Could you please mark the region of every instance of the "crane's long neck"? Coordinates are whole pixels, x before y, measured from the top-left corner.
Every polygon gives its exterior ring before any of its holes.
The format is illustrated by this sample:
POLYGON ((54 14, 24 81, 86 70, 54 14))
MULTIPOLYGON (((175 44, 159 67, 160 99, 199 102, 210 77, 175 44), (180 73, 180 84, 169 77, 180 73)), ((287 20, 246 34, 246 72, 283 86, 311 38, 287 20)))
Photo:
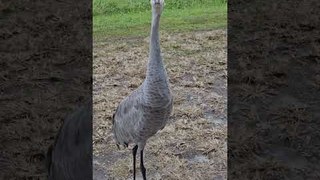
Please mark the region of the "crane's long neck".
POLYGON ((162 61, 160 45, 159 34, 160 14, 153 12, 152 19, 151 30, 149 56, 148 66, 147 73, 147 78, 151 78, 159 75, 163 75, 165 74, 160 73, 164 71, 163 61, 162 61))
MULTIPOLYGON (((159 28, 160 22, 160 15, 158 14, 154 14, 153 12, 151 27, 150 45, 150 60, 159 59, 161 51, 160 48, 159 28)), ((152 60, 151 62, 153 62, 152 60)))
POLYGON ((153 10, 151 29, 149 56, 146 79, 144 83, 144 88, 145 102, 152 106, 160 106, 168 103, 170 96, 170 92, 167 80, 167 75, 164 67, 163 62, 161 55, 159 35, 160 14, 156 13, 153 10))

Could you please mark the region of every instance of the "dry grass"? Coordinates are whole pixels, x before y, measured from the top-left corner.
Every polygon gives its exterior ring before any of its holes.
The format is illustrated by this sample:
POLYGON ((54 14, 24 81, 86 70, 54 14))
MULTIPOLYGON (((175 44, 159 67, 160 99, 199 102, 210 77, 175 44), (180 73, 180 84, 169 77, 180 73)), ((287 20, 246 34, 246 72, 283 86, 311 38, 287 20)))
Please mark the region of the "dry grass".
MULTIPOLYGON (((161 33, 163 55, 174 96, 174 112, 169 122, 165 128, 149 140, 146 149, 146 160, 147 176, 151 179, 226 179, 227 171, 227 137, 226 108, 227 96, 226 34, 226 30, 216 30, 175 34, 161 33)), ((125 39, 111 40, 107 42, 94 44, 93 76, 94 80, 93 88, 94 102, 94 143, 94 170, 95 178, 100 179, 108 177, 108 179, 127 179, 132 177, 132 160, 131 151, 127 149, 117 150, 111 134, 111 117, 118 103, 133 90, 141 84, 144 78, 148 54, 148 38, 138 39, 125 39)))

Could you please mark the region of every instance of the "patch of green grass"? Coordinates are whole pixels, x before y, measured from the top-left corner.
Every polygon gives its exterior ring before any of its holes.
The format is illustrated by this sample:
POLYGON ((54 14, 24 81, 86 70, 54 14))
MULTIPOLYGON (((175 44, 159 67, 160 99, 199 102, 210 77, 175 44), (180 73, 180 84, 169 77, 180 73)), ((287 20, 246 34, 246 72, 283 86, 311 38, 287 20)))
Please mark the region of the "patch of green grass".
MULTIPOLYGON (((103 0, 93 0, 93 16, 102 15, 122 14, 127 13, 138 12, 145 11, 150 9, 150 5, 149 0, 107 0, 109 1, 103 0)), ((197 7, 205 5, 216 6, 226 5, 226 0, 168 0, 166 1, 165 2, 165 8, 168 9, 180 9, 192 7, 197 7)))
MULTIPOLYGON (((149 31, 151 22, 151 7, 149 2, 140 0, 112 0, 106 1, 98 0, 94 0, 94 6, 93 29, 94 39, 99 40, 112 37, 145 36, 149 35, 149 31)), ((179 32, 195 30, 200 30, 221 28, 225 28, 227 23, 227 6, 225 0, 178 0, 174 1, 166 1, 165 9, 162 16, 160 30, 170 32, 179 32)))

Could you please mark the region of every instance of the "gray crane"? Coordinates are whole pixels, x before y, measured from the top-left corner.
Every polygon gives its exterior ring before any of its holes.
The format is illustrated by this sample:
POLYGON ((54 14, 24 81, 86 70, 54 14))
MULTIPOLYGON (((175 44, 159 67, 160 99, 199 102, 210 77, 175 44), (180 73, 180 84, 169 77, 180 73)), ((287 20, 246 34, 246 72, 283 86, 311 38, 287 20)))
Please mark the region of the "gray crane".
POLYGON ((133 158, 133 179, 135 180, 136 172, 136 155, 138 150, 140 153, 140 169, 144 180, 146 180, 146 170, 143 161, 143 153, 147 140, 152 136, 165 127, 166 124, 172 111, 173 103, 173 98, 169 87, 166 70, 165 70, 161 54, 159 36, 159 27, 160 19, 164 4, 164 0, 151 0, 152 12, 151 34, 150 41, 148 66, 145 80, 141 85, 121 102, 113 115, 113 126, 112 130, 118 147, 121 145, 126 147, 130 144, 134 145, 132 150, 133 158))
POLYGON ((49 148, 47 155, 48 180, 87 180, 92 179, 92 102, 90 99, 85 105, 78 109, 73 113, 65 120, 53 146, 49 148))

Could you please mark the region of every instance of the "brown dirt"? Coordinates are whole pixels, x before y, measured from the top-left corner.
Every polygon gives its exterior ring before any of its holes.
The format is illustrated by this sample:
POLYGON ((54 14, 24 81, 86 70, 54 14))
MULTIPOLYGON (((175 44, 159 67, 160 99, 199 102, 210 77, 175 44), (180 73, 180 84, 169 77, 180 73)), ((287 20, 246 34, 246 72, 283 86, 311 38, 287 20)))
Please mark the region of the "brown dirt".
MULTIPOLYGON (((226 179, 227 173, 227 86, 227 39, 225 30, 212 30, 175 34, 161 33, 161 40, 164 59, 174 97, 174 111, 170 120, 166 127, 149 140, 146 149, 145 161, 147 170, 147 176, 152 179, 226 179)), ((113 140, 111 132, 111 117, 119 102, 133 90, 141 84, 144 79, 148 54, 148 38, 115 39, 104 42, 94 42, 93 76, 94 80, 93 88, 94 108, 93 133, 94 157, 93 162, 95 179, 132 179, 132 158, 130 149, 118 150, 113 140)), ((139 170, 137 175, 141 177, 139 170)))

